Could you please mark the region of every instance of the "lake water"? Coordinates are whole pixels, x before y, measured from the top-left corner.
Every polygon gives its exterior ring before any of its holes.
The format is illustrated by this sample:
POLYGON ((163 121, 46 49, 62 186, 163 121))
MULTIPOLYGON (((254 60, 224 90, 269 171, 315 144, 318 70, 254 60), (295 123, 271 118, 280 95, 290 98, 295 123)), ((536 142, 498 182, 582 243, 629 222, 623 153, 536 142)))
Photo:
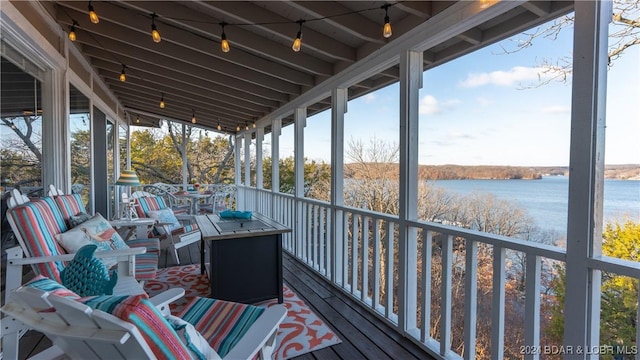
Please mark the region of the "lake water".
MULTIPOLYGON (((541 229, 557 231, 562 234, 566 234, 568 200, 568 176, 546 176, 539 180, 437 180, 430 183, 449 192, 465 195, 475 192, 488 192, 501 199, 512 201, 526 209, 541 229)), ((629 217, 636 221, 640 221, 640 180, 622 180, 606 179, 604 186, 604 213, 605 221, 629 217)))

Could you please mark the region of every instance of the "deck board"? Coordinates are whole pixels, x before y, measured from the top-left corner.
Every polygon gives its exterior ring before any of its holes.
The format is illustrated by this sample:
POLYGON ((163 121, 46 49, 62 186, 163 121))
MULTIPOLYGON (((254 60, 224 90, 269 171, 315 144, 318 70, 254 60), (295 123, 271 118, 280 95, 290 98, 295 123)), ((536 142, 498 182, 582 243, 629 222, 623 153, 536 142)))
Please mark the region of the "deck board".
MULTIPOLYGON (((283 258, 283 272, 285 284, 291 288, 306 304, 336 332, 342 343, 296 357, 297 360, 364 359, 433 359, 430 355, 415 344, 394 331, 383 321, 372 315, 348 295, 337 289, 324 278, 285 252, 283 258)), ((50 341, 39 333, 30 331, 21 340, 20 359, 25 359, 50 346, 50 341)), ((181 264, 200 263, 199 243, 195 243, 178 250, 181 264)), ((166 251, 162 251, 160 262, 162 268, 178 265, 166 251)))

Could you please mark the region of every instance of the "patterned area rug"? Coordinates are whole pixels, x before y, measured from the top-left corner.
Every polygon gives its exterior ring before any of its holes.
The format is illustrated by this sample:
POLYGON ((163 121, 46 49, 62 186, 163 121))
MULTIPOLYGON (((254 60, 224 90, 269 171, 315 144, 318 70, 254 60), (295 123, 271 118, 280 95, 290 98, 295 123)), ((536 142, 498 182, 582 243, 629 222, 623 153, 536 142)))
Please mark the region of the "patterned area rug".
MULTIPOLYGON (((278 349, 275 353, 275 359, 287 359, 342 342, 329 327, 292 291, 288 287, 283 286, 284 304, 288 310, 287 315, 281 324, 277 336, 278 349)), ((200 275, 200 265, 186 265, 160 269, 157 280, 150 280, 145 283, 145 289, 150 296, 152 296, 170 288, 179 287, 185 289, 185 296, 170 305, 173 314, 177 313, 195 296, 208 296, 209 290, 209 282, 206 274, 200 275)), ((259 306, 268 307, 277 303, 277 298, 257 304, 259 306)))

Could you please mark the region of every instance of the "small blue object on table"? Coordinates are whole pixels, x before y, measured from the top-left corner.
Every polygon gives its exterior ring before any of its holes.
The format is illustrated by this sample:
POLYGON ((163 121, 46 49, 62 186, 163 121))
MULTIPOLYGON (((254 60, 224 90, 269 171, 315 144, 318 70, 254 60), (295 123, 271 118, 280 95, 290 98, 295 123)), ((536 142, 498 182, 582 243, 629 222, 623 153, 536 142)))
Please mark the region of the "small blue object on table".
POLYGON ((251 211, 236 211, 226 210, 224 211, 223 211, 218 214, 220 218, 225 219, 251 219, 253 215, 251 211))

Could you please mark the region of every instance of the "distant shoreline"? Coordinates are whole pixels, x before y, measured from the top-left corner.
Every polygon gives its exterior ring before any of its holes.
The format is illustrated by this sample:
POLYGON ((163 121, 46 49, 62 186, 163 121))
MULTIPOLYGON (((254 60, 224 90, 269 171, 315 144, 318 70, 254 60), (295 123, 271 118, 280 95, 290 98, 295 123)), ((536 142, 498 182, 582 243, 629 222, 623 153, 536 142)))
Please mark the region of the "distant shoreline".
MULTIPOLYGON (((569 166, 503 166, 481 165, 466 166, 460 165, 419 165, 418 174, 419 178, 429 180, 533 180, 540 179, 544 176, 551 176, 558 175, 569 176, 569 166)), ((640 180, 640 164, 625 164, 623 165, 605 165, 605 179, 631 180, 640 180)), ((377 167, 380 173, 390 175, 397 174, 397 164, 366 164, 353 163, 345 165, 345 178, 359 179, 367 168, 369 172, 372 167, 377 167)))

